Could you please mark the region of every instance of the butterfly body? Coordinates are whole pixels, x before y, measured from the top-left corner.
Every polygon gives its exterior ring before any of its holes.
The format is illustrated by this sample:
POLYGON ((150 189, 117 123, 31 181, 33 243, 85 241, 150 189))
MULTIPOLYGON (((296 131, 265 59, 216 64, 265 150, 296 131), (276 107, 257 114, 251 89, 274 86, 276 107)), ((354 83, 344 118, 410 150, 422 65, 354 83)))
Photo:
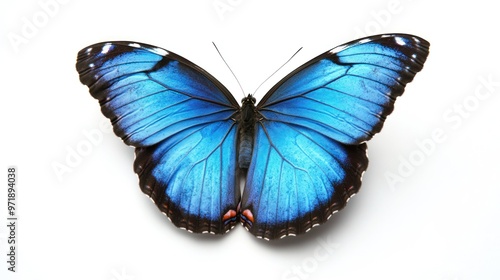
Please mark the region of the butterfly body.
POLYGON ((81 50, 78 55, 76 67, 82 83, 88 86, 92 96, 99 100, 103 114, 111 120, 116 134, 127 144, 136 147, 134 170, 138 176, 141 189, 176 226, 192 232, 222 234, 230 230, 239 221, 247 230, 259 238, 272 239, 304 233, 329 219, 331 215, 344 207, 351 196, 358 192, 363 174, 368 166, 366 141, 380 131, 386 118, 393 111, 395 99, 402 94, 405 87, 422 68, 428 54, 429 43, 418 37, 406 34, 382 34, 352 41, 328 51, 312 59, 282 79, 257 103, 252 95, 245 96, 240 106, 229 91, 214 77, 197 65, 174 53, 151 45, 121 41, 96 44, 81 50), (240 194, 239 179, 240 174, 247 174, 244 190, 240 194))
POLYGON ((257 114, 255 106, 256 99, 250 94, 248 96, 242 99, 242 104, 240 117, 239 124, 239 147, 238 164, 239 168, 243 169, 247 169, 249 167, 251 160, 251 156, 253 148, 253 144, 255 132, 255 126, 257 118, 257 114))

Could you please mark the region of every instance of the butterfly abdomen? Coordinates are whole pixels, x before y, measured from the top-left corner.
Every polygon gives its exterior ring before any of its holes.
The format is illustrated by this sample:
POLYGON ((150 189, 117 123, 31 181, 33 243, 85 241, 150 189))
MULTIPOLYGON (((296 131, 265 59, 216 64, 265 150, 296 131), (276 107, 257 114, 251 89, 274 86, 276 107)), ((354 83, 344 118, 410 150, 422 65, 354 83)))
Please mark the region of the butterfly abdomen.
POLYGON ((249 167, 252 155, 254 137, 255 133, 255 125, 256 121, 255 110, 255 97, 249 95, 242 100, 242 105, 240 117, 239 135, 238 158, 238 162, 239 168, 243 169, 247 169, 249 167))
POLYGON ((239 168, 246 169, 249 167, 253 148, 253 136, 248 133, 246 133, 242 130, 240 130, 240 138, 239 151, 238 162, 239 168))

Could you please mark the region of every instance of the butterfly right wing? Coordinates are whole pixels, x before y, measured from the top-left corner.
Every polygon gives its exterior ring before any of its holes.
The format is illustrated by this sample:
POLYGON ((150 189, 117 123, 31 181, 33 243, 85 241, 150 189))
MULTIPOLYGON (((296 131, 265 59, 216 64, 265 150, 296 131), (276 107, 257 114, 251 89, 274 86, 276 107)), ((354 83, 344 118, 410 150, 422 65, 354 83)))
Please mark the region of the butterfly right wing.
POLYGON ((241 219, 245 227, 257 237, 271 239, 304 233, 313 227, 327 221, 331 215, 345 206, 349 198, 360 190, 362 173, 367 169, 366 142, 380 131, 387 116, 392 112, 396 98, 402 94, 406 86, 422 68, 429 51, 429 43, 421 38, 406 34, 382 34, 352 41, 324 53, 301 66, 281 80, 268 92, 257 106, 260 118, 256 126, 254 149, 241 204, 241 219))
POLYGON ((239 105, 226 88, 207 72, 191 62, 175 54, 153 46, 131 42, 107 42, 93 45, 79 51, 76 67, 82 83, 88 86, 92 96, 100 101, 102 113, 112 121, 115 134, 123 139, 126 144, 136 147, 136 159, 133 167, 140 180, 140 187, 171 220, 177 226, 193 232, 208 232, 218 234, 228 231, 237 221, 236 209, 240 196, 236 173, 237 124, 234 117, 239 112, 239 105))

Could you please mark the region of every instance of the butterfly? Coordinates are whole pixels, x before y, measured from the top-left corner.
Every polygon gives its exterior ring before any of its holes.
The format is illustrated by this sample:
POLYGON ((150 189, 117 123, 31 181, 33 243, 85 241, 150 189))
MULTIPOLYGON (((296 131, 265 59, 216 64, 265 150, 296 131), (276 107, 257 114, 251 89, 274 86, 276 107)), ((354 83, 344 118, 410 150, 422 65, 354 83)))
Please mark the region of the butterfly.
POLYGON ((383 34, 355 40, 326 51, 296 69, 271 88, 258 104, 251 94, 243 98, 240 105, 229 91, 214 77, 197 65, 179 55, 161 48, 141 43, 121 41, 98 43, 82 49, 78 54, 76 66, 81 82, 89 87, 90 94, 98 100, 103 114, 110 119, 115 133, 128 145, 135 147, 134 171, 138 175, 140 188, 177 227, 196 233, 224 234, 239 222, 256 237, 268 240, 301 234, 325 222, 335 213, 344 207, 349 199, 360 189, 362 176, 368 165, 366 141, 380 131, 386 118, 393 110, 396 98, 402 94, 405 87, 423 67, 431 44, 417 36, 405 34, 383 34), (246 175, 246 182, 241 194, 239 180, 246 175))

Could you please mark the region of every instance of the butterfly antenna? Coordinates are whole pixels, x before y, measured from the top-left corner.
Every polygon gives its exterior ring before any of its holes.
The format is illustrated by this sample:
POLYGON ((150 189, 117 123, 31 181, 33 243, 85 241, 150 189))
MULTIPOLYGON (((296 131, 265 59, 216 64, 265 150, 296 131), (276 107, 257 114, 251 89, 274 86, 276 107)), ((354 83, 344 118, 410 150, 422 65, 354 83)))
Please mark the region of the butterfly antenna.
POLYGON ((274 75, 281 69, 290 61, 291 61, 294 56, 303 48, 301 46, 287 61, 276 70, 267 78, 260 84, 254 92, 254 94, 258 91, 261 86, 265 83, 274 75))
POLYGON ((245 93, 242 86, 240 82, 233 71, 224 58, 214 42, 212 42, 214 46, 221 58, 228 68, 232 74, 233 76, 236 80, 243 94, 244 97, 245 95, 245 93))

